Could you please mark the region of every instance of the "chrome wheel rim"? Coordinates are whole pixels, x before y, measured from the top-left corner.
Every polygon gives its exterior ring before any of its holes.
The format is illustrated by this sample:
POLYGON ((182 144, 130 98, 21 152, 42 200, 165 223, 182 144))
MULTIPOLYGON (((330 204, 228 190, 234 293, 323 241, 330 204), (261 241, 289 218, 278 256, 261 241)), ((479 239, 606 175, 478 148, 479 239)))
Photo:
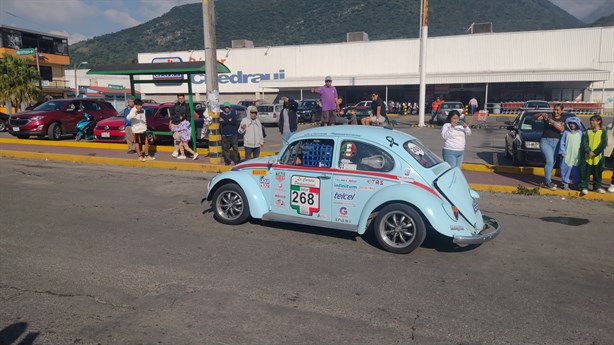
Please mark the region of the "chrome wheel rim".
POLYGON ((229 221, 238 219, 242 215, 244 208, 244 203, 242 198, 237 192, 233 191, 225 191, 219 195, 216 204, 216 209, 218 214, 225 219, 229 220, 229 221))
POLYGON ((58 138, 58 140, 61 136, 61 128, 58 126, 57 125, 54 129, 53 133, 54 137, 54 138, 58 138))
POLYGON ((380 229, 383 239, 389 246, 397 248, 404 248, 412 244, 416 237, 416 225, 412 217, 403 212, 397 211, 393 211, 385 215, 380 229))

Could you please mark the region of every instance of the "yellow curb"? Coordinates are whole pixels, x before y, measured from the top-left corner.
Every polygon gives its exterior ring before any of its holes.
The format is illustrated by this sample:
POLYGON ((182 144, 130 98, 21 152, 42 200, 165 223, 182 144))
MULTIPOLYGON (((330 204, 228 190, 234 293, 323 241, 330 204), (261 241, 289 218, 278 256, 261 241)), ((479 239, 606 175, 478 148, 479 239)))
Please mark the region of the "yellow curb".
MULTIPOLYGON (((553 191, 535 186, 536 187, 525 187, 529 189, 538 188, 539 190, 539 195, 547 195, 563 197, 586 199, 587 200, 597 200, 614 202, 614 193, 599 194, 591 191, 586 196, 581 196, 579 191, 571 191, 559 190, 553 191)), ((479 184, 470 184, 471 188, 477 191, 495 192, 504 193, 514 193, 518 191, 518 187, 510 186, 491 185, 479 184)))
MULTIPOLYGON (((526 175, 545 176, 544 168, 538 167, 524 167, 502 166, 496 166, 488 164, 463 163, 461 166, 461 170, 471 171, 495 173, 502 173, 515 174, 526 175)), ((604 170, 602 174, 602 180, 607 180, 612 178, 613 171, 609 170, 604 170)), ((553 169, 553 176, 560 176, 560 169, 553 169)))

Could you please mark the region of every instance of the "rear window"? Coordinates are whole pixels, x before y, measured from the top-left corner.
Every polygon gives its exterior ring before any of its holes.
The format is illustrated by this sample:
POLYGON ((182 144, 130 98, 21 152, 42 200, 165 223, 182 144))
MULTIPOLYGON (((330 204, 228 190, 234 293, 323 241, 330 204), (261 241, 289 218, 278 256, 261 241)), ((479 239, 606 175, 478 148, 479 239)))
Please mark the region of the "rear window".
POLYGON ((61 109, 61 108, 69 102, 64 100, 62 101, 57 101, 53 100, 44 103, 40 105, 33 109, 33 110, 38 111, 52 111, 61 109))
POLYGON ((430 168, 442 162, 442 160, 425 146, 418 140, 414 139, 407 142, 404 145, 405 150, 421 165, 426 168, 430 168))
POLYGON ((258 106, 257 108, 258 112, 273 112, 273 106, 258 106))
POLYGON ((461 103, 445 103, 442 105, 442 109, 458 109, 463 108, 463 107, 461 103))

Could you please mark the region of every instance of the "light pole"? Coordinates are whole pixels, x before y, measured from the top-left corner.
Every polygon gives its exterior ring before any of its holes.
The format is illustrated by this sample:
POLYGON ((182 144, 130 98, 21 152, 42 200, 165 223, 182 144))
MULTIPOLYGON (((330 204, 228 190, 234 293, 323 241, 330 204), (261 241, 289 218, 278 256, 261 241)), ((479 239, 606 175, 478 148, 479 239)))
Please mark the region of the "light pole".
POLYGON ((77 74, 77 70, 81 65, 88 64, 87 60, 78 64, 75 63, 74 66, 75 87, 75 91, 74 94, 75 98, 78 97, 78 87, 77 74))

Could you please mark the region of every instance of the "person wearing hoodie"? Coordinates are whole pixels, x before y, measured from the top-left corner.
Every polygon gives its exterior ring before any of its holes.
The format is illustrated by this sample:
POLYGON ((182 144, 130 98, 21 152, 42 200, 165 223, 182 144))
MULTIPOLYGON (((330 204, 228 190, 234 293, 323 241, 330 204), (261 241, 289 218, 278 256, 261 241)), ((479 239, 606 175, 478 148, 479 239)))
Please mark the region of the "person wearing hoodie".
POLYGON ((219 118, 220 130, 222 137, 222 148, 225 165, 230 165, 231 163, 238 164, 239 162, 238 147, 238 118, 235 112, 231 110, 231 104, 228 102, 224 102, 219 118), (233 153, 231 157, 230 150, 232 147, 233 153))
POLYGON ((581 181, 580 183, 581 195, 588 194, 589 177, 592 175, 593 183, 593 191, 602 194, 606 193, 602 186, 602 173, 605 165, 605 161, 603 153, 608 141, 607 132, 602 129, 602 117, 599 115, 595 115, 590 118, 591 129, 590 127, 582 137, 581 148, 581 155, 583 155, 584 160, 581 167, 581 181))
POLYGON ((561 155, 560 166, 561 174, 561 178, 564 190, 570 190, 570 175, 573 186, 578 187, 580 180, 580 149, 582 137, 582 128, 580 118, 573 116, 566 119, 565 122, 566 128, 562 135, 560 142, 559 154, 561 155))
POLYGON ((291 137, 297 130, 297 115, 298 103, 294 100, 288 97, 282 97, 283 103, 283 108, 280 117, 278 125, 279 130, 282 135, 282 144, 286 145, 291 137))
POLYGON ((259 157, 261 147, 264 145, 264 132, 262 124, 257 117, 257 108, 254 106, 249 106, 249 116, 242 119, 239 126, 238 133, 244 135, 245 160, 259 157))

